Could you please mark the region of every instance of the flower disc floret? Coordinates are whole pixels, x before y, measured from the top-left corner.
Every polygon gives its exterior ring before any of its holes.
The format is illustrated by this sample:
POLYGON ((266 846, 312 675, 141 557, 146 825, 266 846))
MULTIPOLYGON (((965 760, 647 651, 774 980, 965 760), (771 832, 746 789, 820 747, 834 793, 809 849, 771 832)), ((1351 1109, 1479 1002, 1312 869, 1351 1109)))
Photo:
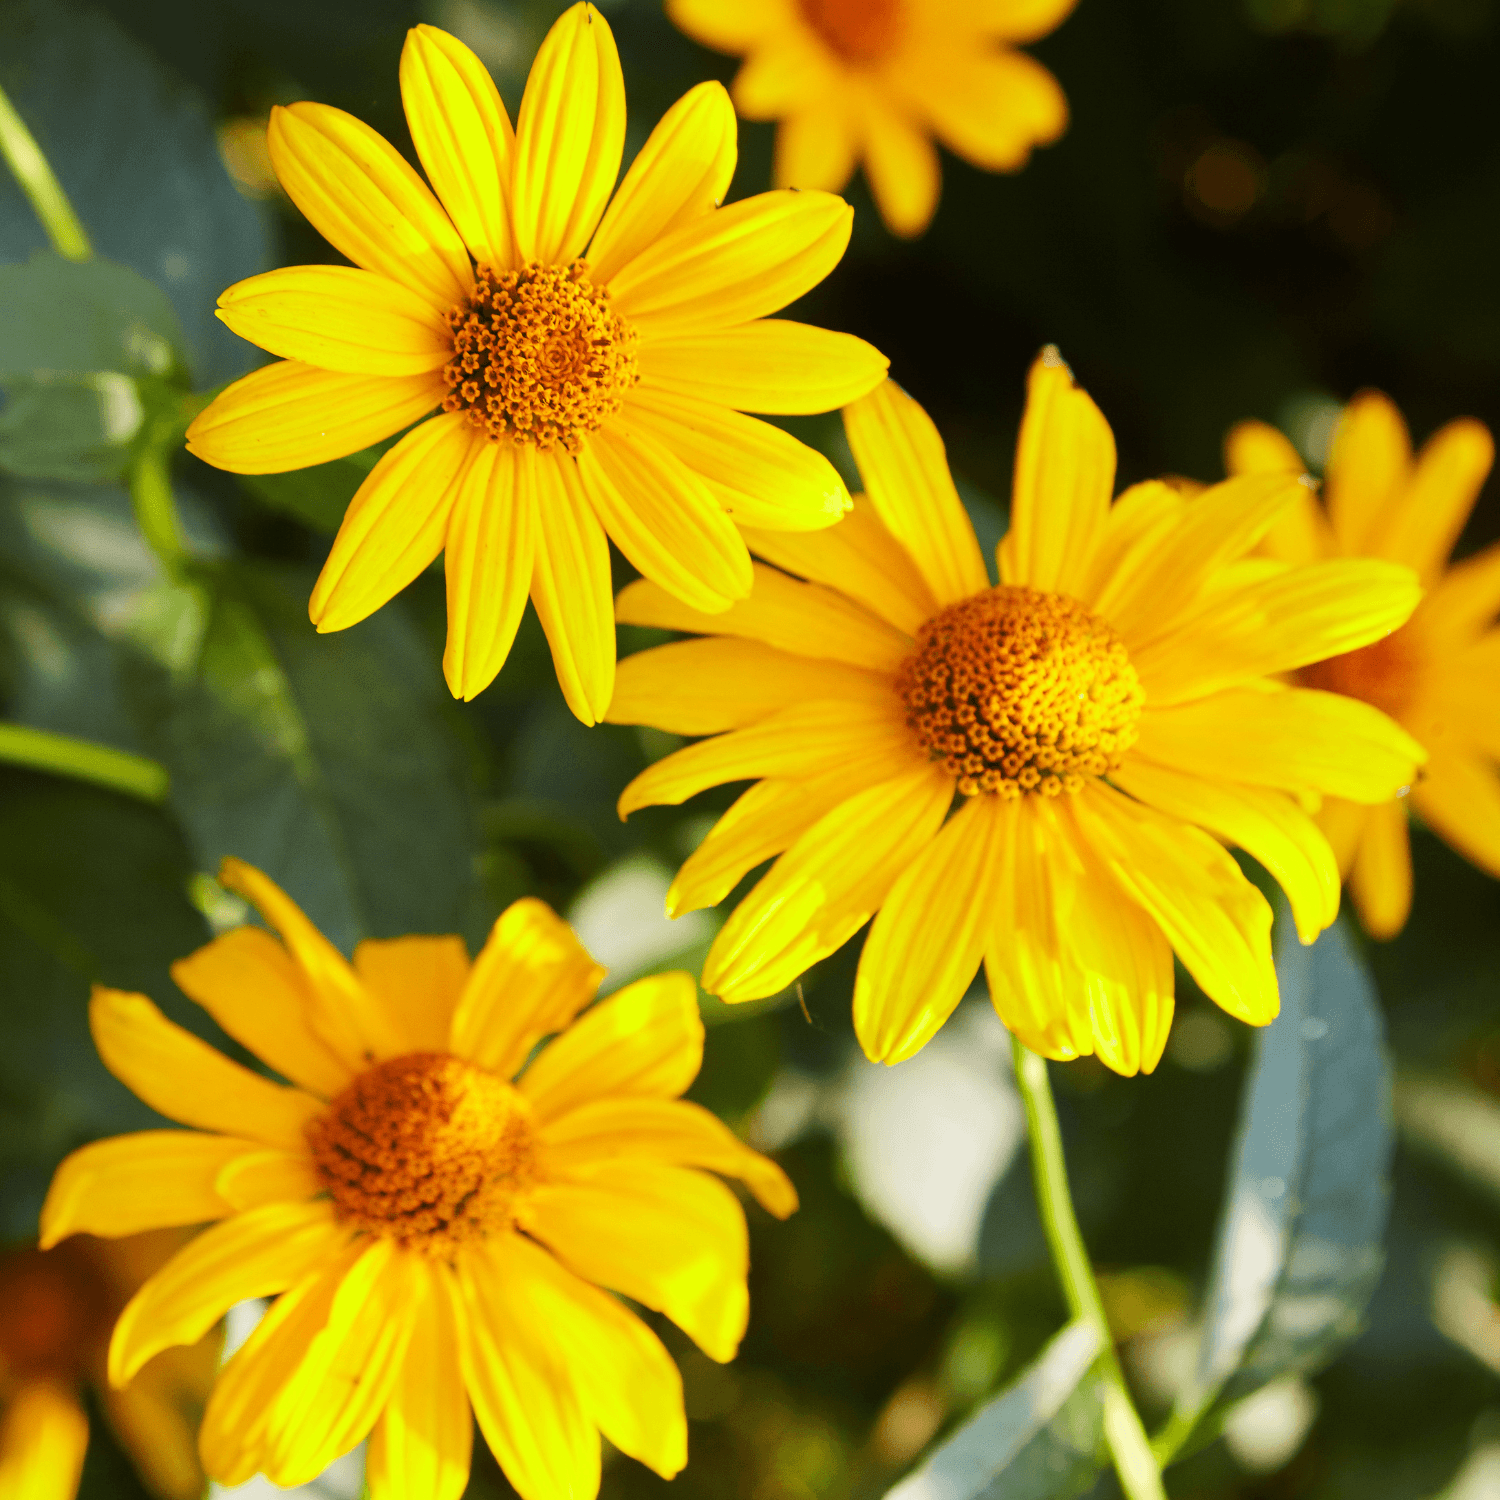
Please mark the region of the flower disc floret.
POLYGON ((477 267, 473 294, 446 315, 453 337, 453 357, 442 371, 449 390, 442 404, 447 412, 466 412, 473 425, 495 441, 506 435, 547 452, 559 446, 574 454, 581 450, 583 438, 621 408, 626 393, 637 381, 637 334, 611 304, 608 290, 591 282, 586 262, 576 261, 566 266, 532 266, 503 273, 483 264, 477 267))
POLYGON ((317 1171, 342 1220, 372 1235, 396 1239, 406 1248, 444 1256, 465 1242, 513 1225, 515 1199, 534 1179, 536 1148, 529 1107, 520 1094, 501 1078, 449 1054, 415 1053, 380 1062, 359 1075, 306 1130, 317 1171))
POLYGON ((1122 641, 1110 624, 1065 595, 1013 586, 986 590, 942 611, 919 628, 917 647, 897 672, 897 689, 907 710, 907 723, 932 759, 944 763, 964 794, 993 793, 1006 798, 1080 791, 1086 778, 1103 776, 1118 766, 1137 737, 1144 692, 1122 641))
POLYGON ((800 0, 800 8, 807 23, 833 52, 851 64, 867 65, 877 61, 890 51, 897 30, 899 0, 800 0))

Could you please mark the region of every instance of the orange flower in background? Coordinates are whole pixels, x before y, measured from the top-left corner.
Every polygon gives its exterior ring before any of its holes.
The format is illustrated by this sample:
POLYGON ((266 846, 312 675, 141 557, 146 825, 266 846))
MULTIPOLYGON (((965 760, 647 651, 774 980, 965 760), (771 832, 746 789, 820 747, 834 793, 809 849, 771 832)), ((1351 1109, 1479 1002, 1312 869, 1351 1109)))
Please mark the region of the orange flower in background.
POLYGON ((230 386, 189 427, 188 448, 215 466, 241 473, 281 472, 342 457, 419 423, 378 462, 351 502, 309 606, 320 631, 346 629, 378 609, 443 553, 448 587, 447 680, 456 697, 474 698, 501 669, 530 595, 547 635, 564 695, 580 719, 595 723, 610 699, 615 661, 608 537, 644 575, 700 610, 721 610, 750 590, 750 559, 735 523, 798 530, 833 525, 848 507, 843 483, 825 457, 744 411, 784 414, 830 411, 883 379, 887 360, 859 338, 767 316, 801 296, 833 270, 848 243, 853 210, 829 193, 768 192, 719 209, 736 165, 736 117, 720 84, 695 87, 657 125, 615 191, 625 135, 625 87, 610 27, 590 4, 576 4, 553 25, 532 67, 515 130, 486 69, 458 39, 427 25, 409 33, 399 72, 406 117, 431 190, 387 141, 348 113, 310 102, 272 112, 269 155, 282 185, 313 226, 356 265, 282 268, 231 287, 219 301, 223 321, 282 360, 230 386))
POLYGON ((982 963, 1000 1018, 1030 1049, 1061 1060, 1092 1052, 1123 1075, 1155 1067, 1173 1015, 1173 950, 1209 997, 1238 1019, 1264 1025, 1279 1009, 1268 905, 1222 845, 1245 848, 1282 883, 1305 943, 1335 919, 1340 885, 1332 852, 1307 810, 1326 795, 1382 803, 1411 781, 1423 750, 1377 708, 1339 695, 1283 686, 1275 674, 1383 639, 1410 616, 1420 594, 1412 571, 1387 561, 1335 559, 1288 566, 1247 554, 1307 490, 1295 475, 1234 478, 1189 501, 1163 482, 1136 485, 1112 503, 1115 445, 1106 421, 1051 348, 1034 364, 1017 451, 1010 531, 998 548, 999 587, 993 587, 931 419, 891 381, 845 410, 846 433, 868 490, 838 529, 801 536, 750 532, 759 563, 752 597, 717 617, 690 610, 645 579, 618 597, 618 619, 708 637, 657 647, 622 661, 609 720, 710 737, 654 763, 626 788, 619 811, 680 802, 710 786, 754 780, 684 864, 668 894, 669 913, 717 904, 767 859, 775 861, 723 925, 704 966, 703 987, 732 1003, 774 995, 872 921, 854 987, 854 1026, 870 1058, 893 1063, 914 1055, 946 1021, 982 963))
MULTIPOLYGON (((1376 391, 1356 396, 1343 411, 1327 464, 1321 506, 1310 493, 1267 535, 1265 551, 1294 564, 1339 557, 1383 558, 1411 566, 1428 592, 1407 625, 1379 643, 1314 662, 1299 673, 1303 684, 1373 703, 1401 723, 1428 751, 1426 766, 1409 793, 1370 807, 1330 798, 1319 816, 1368 933, 1386 939, 1402 930, 1410 910, 1413 884, 1407 806, 1458 852, 1491 875, 1500 876, 1500 564, 1500 543, 1449 567, 1447 562, 1493 463, 1494 445, 1487 428, 1470 418, 1453 421, 1432 436, 1414 457, 1405 421, 1389 399, 1376 391)), ((1262 422, 1246 422, 1233 429, 1226 442, 1226 463, 1233 474, 1302 470, 1302 459, 1284 435, 1262 422)))
POLYGON ((84 1380, 99 1386, 107 1418, 145 1485, 163 1500, 197 1500, 205 1485, 195 1446, 196 1424, 218 1363, 218 1339, 210 1334, 191 1347, 163 1351, 121 1389, 105 1390, 105 1357, 111 1326, 129 1297, 183 1242, 180 1232, 141 1234, 111 1243, 80 1234, 45 1252, 27 1248, 0 1257, 0 1495, 7 1500, 73 1500, 90 1433, 77 1388, 84 1380))
POLYGON ((233 1036, 291 1082, 286 1087, 243 1068, 168 1020, 143 996, 96 989, 90 1014, 106 1065, 157 1110, 196 1129, 148 1131, 87 1145, 59 1167, 42 1214, 44 1244, 78 1230, 117 1236, 148 1225, 212 1224, 144 1285, 119 1318, 108 1353, 111 1383, 127 1382, 157 1351, 201 1337, 236 1301, 277 1295, 271 1311, 222 1371, 205 1412, 199 1446, 210 1476, 234 1485, 260 1471, 282 1486, 304 1483, 369 1435, 367 1478, 373 1500, 457 1500, 469 1478, 472 1412, 502 1468, 524 1500, 586 1500, 598 1491, 601 1429, 615 1447, 669 1478, 687 1461, 680 1376, 659 1339, 607 1287, 670 1317, 714 1360, 732 1359, 747 1322, 747 1228, 740 1202, 710 1171, 740 1178, 770 1211, 783 1217, 797 1206, 791 1182, 705 1110, 678 1099, 700 1069, 703 1033, 694 981, 678 972, 639 981, 587 1009, 603 974, 566 924, 533 898, 511 905, 472 964, 459 937, 413 937, 361 944, 349 964, 270 880, 246 865, 227 860, 220 879, 252 901, 281 937, 247 925, 174 965, 175 980, 233 1036))
POLYGON ((1076 0, 667 0, 668 14, 683 31, 711 48, 747 58, 733 84, 735 103, 746 119, 779 121, 774 169, 776 186, 841 190, 862 162, 881 216, 894 234, 914 237, 929 225, 940 194, 940 168, 934 137, 973 165, 992 171, 1017 171, 1027 163, 1032 147, 1056 141, 1067 125, 1067 101, 1052 74, 1013 46, 1039 39, 1061 24, 1076 0))

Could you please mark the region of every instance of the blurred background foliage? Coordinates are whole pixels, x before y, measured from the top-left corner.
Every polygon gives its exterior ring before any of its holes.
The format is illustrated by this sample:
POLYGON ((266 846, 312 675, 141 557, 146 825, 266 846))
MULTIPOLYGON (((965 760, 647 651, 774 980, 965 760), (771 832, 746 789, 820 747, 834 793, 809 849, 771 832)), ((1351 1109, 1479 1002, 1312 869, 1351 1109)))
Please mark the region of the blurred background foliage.
MULTIPOLYGON (((257 269, 332 258, 275 187, 262 141, 271 104, 313 97, 356 112, 410 153, 395 77, 405 27, 427 19, 462 35, 492 68, 513 111, 552 0, 0 0, 0 81, 38 138, 103 258, 74 282, 26 262, 47 242, 15 186, 0 179, 0 685, 7 721, 81 736, 165 763, 173 789, 161 804, 30 771, 0 770, 0 1237, 26 1241, 53 1165, 77 1143, 151 1118, 97 1063, 84 1020, 89 981, 147 991, 182 1022, 232 1048, 171 986, 167 965, 245 913, 206 877, 229 852, 267 868, 346 949, 363 936, 460 930, 474 946, 503 905, 530 891, 566 910, 618 982, 655 967, 698 964, 717 918, 662 919, 668 875, 727 797, 615 819, 613 799, 670 736, 576 723, 562 702, 534 616, 497 683, 468 707, 448 699, 439 671, 444 605, 438 572, 350 632, 316 637, 304 601, 342 510, 374 454, 291 475, 238 479, 179 456, 172 471, 193 564, 166 567, 140 537, 122 479, 154 426, 260 358, 212 318, 217 293, 257 269)), ((1500 426, 1500 17, 1495 0, 1088 0, 1036 53, 1063 81, 1074 115, 1068 135, 1016 178, 992 178, 947 159, 942 207, 927 237, 905 245, 885 235, 860 183, 850 254, 796 315, 871 338, 939 423, 983 537, 1000 534, 1024 370, 1039 344, 1055 340, 1116 428, 1123 483, 1162 473, 1217 478, 1223 432, 1250 415, 1280 423, 1317 469, 1339 404, 1364 385, 1391 393, 1419 438, 1460 413, 1500 426)), ((804 1204, 784 1227, 753 1213, 753 1324, 740 1361, 721 1369, 668 1333, 685 1375, 693 1454, 677 1500, 858 1500, 883 1493, 925 1449, 1034 1358, 1065 1317, 1037 1225, 1003 1034, 978 1001, 917 1061, 887 1073, 857 1061, 848 1018, 854 954, 844 953, 779 1002, 729 1013, 707 1000, 708 1060, 693 1093, 785 1162, 804 1204)), ((1393 1053, 1398 1134, 1385 1267, 1358 1335, 1329 1369, 1276 1378, 1168 1477, 1173 1496, 1390 1500, 1500 1495, 1500 888, 1419 832, 1415 914, 1398 941, 1366 949, 1393 1053)), ((1081 1212, 1127 1369, 1150 1416, 1163 1417, 1189 1366, 1252 1041, 1180 979, 1180 1018, 1158 1074, 1124 1082, 1089 1060, 1054 1070, 1081 1212)), ((681 91, 734 66, 678 36, 653 0, 608 3, 632 104, 627 156, 681 91)), ((1369 1109, 1340 1172, 1376 1153, 1367 1207, 1383 1202, 1379 1043, 1370 1031, 1340 1086, 1369 1109)), ((137 1500, 144 1493, 98 1423, 83 1490, 88 1500, 137 1500)), ((746 125, 734 197, 767 185, 771 129, 746 125)), ((623 1459, 606 1469, 606 1496, 645 1500, 661 1483, 623 1459)), ((1500 535, 1500 496, 1492 479, 1459 551, 1500 535)), ((848 468, 836 418, 789 424, 848 468)), ((471 1495, 509 1492, 488 1458, 477 1463, 471 1495)), ((326 1495, 357 1493, 358 1464, 321 1481, 326 1495)), ((622 653, 652 637, 623 630, 622 653)))

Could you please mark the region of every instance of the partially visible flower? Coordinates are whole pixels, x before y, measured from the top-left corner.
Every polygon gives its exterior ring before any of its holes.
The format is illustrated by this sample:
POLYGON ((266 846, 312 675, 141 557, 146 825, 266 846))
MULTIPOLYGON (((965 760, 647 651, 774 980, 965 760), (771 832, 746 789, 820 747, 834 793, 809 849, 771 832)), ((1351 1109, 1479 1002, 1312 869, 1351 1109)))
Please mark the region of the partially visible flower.
POLYGON ((555 23, 532 66, 515 131, 490 75, 461 41, 429 25, 408 33, 399 79, 411 136, 436 196, 384 138, 344 111, 305 101, 272 112, 268 150, 281 185, 315 228, 356 265, 281 268, 228 289, 219 316, 238 333, 284 359, 230 386, 188 429, 190 451, 236 473, 275 473, 336 459, 419 423, 381 459, 353 498, 310 603, 319 630, 343 630, 377 610, 446 550, 449 631, 444 670, 455 696, 474 698, 503 666, 530 593, 549 640, 564 696, 581 720, 595 723, 610 699, 615 664, 608 536, 637 569, 698 609, 721 610, 750 590, 750 559, 735 522, 797 530, 832 525, 849 501, 832 465, 779 429, 742 414, 824 412, 875 386, 888 362, 859 338, 766 316, 806 293, 836 266, 848 241, 853 210, 829 193, 765 193, 719 209, 736 164, 736 117, 720 84, 698 85, 665 114, 614 192, 625 134, 624 84, 611 30, 593 5, 577 3, 555 23))
POLYGON ((252 867, 226 860, 220 879, 252 901, 280 935, 241 926, 173 966, 176 982, 238 1040, 292 1083, 286 1087, 238 1065, 169 1021, 143 996, 96 989, 90 1014, 104 1062, 154 1108, 196 1129, 151 1131, 102 1141, 78 1151, 59 1167, 42 1214, 44 1244, 78 1230, 115 1236, 149 1225, 212 1224, 144 1285, 119 1318, 109 1349, 109 1380, 121 1385, 158 1351, 200 1337, 238 1300, 277 1295, 271 1311, 219 1375, 198 1439, 208 1474, 232 1486, 260 1471, 283 1487, 304 1482, 370 1435, 367 1477, 373 1500, 457 1500, 469 1478, 472 1414, 523 1500, 586 1500, 598 1491, 601 1429, 616 1447, 669 1478, 687 1461, 680 1376, 661 1342, 606 1286, 670 1317, 714 1360, 732 1359, 747 1320, 747 1228, 739 1200, 708 1171, 741 1178, 772 1213, 790 1214, 797 1195, 780 1169, 742 1144, 709 1112, 678 1099, 700 1068, 703 1034, 694 981, 679 972, 639 981, 587 1010, 602 975, 571 930, 540 901, 523 899, 505 911, 473 964, 456 936, 363 942, 349 964, 280 889, 252 867))
POLYGON ((907 237, 921 234, 933 217, 940 191, 940 168, 934 137, 980 169, 1011 172, 1025 166, 1033 146, 1052 143, 1067 127, 1067 103, 1050 71, 1013 47, 1045 36, 1066 17, 1076 0, 667 0, 667 12, 681 29, 710 48, 747 57, 733 84, 735 102, 746 119, 779 120, 774 173, 777 186, 842 190, 862 162, 881 215, 893 233, 907 237))
POLYGON ((1000 587, 993 587, 930 418, 891 382, 845 410, 846 432, 869 493, 836 530, 799 536, 750 533, 760 563, 752 597, 718 617, 689 610, 648 580, 629 585, 617 600, 618 619, 711 637, 661 646, 622 661, 609 720, 713 737, 659 760, 626 788, 619 811, 683 800, 712 785, 754 780, 684 865, 667 898, 670 912, 717 904, 757 865, 776 861, 725 922, 706 961, 703 985, 732 1003, 775 994, 871 921, 854 991, 854 1026, 869 1057, 893 1063, 914 1055, 947 1019, 983 962, 1000 1019, 1031 1049, 1059 1059, 1094 1052, 1116 1072, 1151 1071, 1161 1055, 1173 1010, 1173 950, 1206 993, 1236 1018, 1262 1025, 1278 1012, 1268 904, 1222 845, 1245 848, 1283 884, 1304 942, 1335 919, 1340 889, 1333 854, 1309 813, 1326 794, 1377 804, 1411 781, 1422 749, 1381 711, 1346 697, 1282 686, 1275 674, 1382 639, 1408 618, 1420 594, 1412 571, 1389 562, 1339 559, 1289 566, 1247 554, 1306 491, 1291 474, 1230 479, 1189 501, 1162 482, 1135 485, 1112 504, 1115 444, 1102 416, 1051 348, 1033 366, 1017 451, 1010 531, 998 548, 1000 587))
MULTIPOLYGON (((140 1234, 114 1243, 79 1235, 49 1250, 21 1249, 0 1257, 0 1495, 7 1500, 71 1500, 77 1489, 90 1432, 77 1389, 84 1380, 104 1387, 105 1355, 112 1323, 131 1294, 183 1243, 180 1232, 140 1234)), ((121 1389, 101 1391, 105 1414, 147 1488, 164 1500, 196 1500, 205 1485, 195 1446, 195 1428, 218 1361, 218 1338, 210 1332, 192 1347, 162 1351, 121 1389)))
MULTIPOLYGON (((1433 435, 1414 457, 1404 418, 1388 398, 1373 390, 1354 397, 1342 414, 1328 459, 1321 506, 1310 492, 1267 534, 1265 552, 1295 564, 1340 557, 1384 558, 1413 567, 1428 592, 1407 625, 1379 642, 1313 662, 1299 672, 1300 683, 1372 703, 1402 724, 1427 750, 1426 766, 1408 793, 1370 806, 1330 798, 1319 815, 1366 930, 1376 938, 1391 938, 1403 928, 1411 908, 1413 882, 1408 829, 1407 801, 1433 831, 1482 870, 1500 875, 1500 543, 1452 566, 1447 561, 1490 471, 1495 450, 1489 430, 1473 419, 1454 420, 1433 435)), ((1302 461, 1286 437, 1263 422, 1244 422, 1225 441, 1229 472, 1239 474, 1302 470, 1302 461)))

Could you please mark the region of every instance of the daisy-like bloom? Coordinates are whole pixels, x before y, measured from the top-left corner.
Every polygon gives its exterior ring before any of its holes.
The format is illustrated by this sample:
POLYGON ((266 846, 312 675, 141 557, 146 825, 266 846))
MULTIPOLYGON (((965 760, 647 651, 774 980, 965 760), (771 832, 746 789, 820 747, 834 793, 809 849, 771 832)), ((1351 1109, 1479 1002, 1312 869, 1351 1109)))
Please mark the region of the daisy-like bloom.
POLYGON ((1092 1052, 1123 1075, 1155 1067, 1173 1013, 1173 949, 1205 992, 1236 1018, 1263 1025, 1279 1008, 1267 903, 1222 844, 1239 845, 1284 886, 1304 942, 1335 919, 1340 888, 1333 854, 1309 813, 1324 795, 1380 803, 1411 781, 1422 748, 1378 709, 1349 697, 1281 685, 1273 675, 1382 639, 1409 617, 1420 592, 1411 570, 1387 561, 1339 558, 1294 567, 1246 555, 1304 490, 1287 474, 1230 479, 1189 501, 1161 482, 1137 484, 1111 503, 1115 456, 1111 429, 1052 348, 1033 366, 1017 452, 1010 530, 998 549, 1000 586, 993 588, 931 420, 891 382, 846 409, 846 430, 868 492, 837 530, 800 536, 751 533, 760 564, 752 597, 715 618, 687 609, 647 580, 628 586, 616 603, 620 620, 711 636, 662 646, 623 661, 609 719, 709 737, 652 765, 625 789, 619 811, 682 800, 711 785, 755 779, 683 866, 668 896, 669 912, 716 904, 764 860, 778 858, 723 926, 705 963, 704 986, 731 1003, 775 994, 872 919, 854 990, 854 1026, 869 1057, 894 1064, 916 1053, 952 1013, 982 961, 1000 1018, 1031 1049, 1060 1060, 1092 1052))
POLYGON ((113 1243, 79 1235, 46 1252, 26 1248, 0 1257, 0 1494, 7 1500, 74 1500, 90 1432, 77 1389, 85 1381, 97 1386, 106 1417, 149 1491, 165 1500, 198 1500, 205 1482, 195 1449, 195 1426, 218 1362, 218 1340, 210 1335, 192 1347, 163 1350, 120 1390, 105 1390, 105 1357, 111 1326, 130 1295, 182 1244, 181 1232, 139 1234, 113 1243))
POLYGON ((529 594, 549 639, 563 693, 579 718, 596 723, 610 699, 615 664, 608 536, 639 571, 697 609, 717 611, 749 593, 752 565, 735 523, 798 530, 833 525, 849 505, 842 481, 822 456, 744 411, 780 414, 830 411, 883 379, 886 359, 858 338, 766 316, 804 294, 837 265, 849 238, 853 210, 829 193, 770 192, 718 209, 737 162, 735 112, 718 83, 694 88, 661 119, 614 194, 625 130, 624 84, 611 30, 591 4, 577 4, 555 23, 531 68, 515 131, 489 73, 460 41, 428 25, 409 33, 399 73, 406 118, 432 190, 381 135, 331 106, 303 102, 272 112, 267 143, 279 181, 306 218, 355 265, 283 268, 230 287, 218 314, 236 332, 285 359, 232 384, 188 429, 189 450, 215 466, 241 473, 275 473, 339 458, 419 423, 380 460, 352 500, 309 605, 319 631, 343 630, 379 608, 444 552, 448 597, 447 681, 455 695, 472 699, 503 666, 529 594))
POLYGON ((528 898, 507 909, 472 965, 458 937, 413 937, 360 944, 349 964, 264 874, 228 860, 220 879, 252 901, 283 940, 258 927, 234 929, 173 967, 178 984, 290 1085, 251 1072, 164 1018, 145 996, 97 989, 91 1005, 93 1033, 105 1063, 151 1106, 195 1129, 149 1131, 87 1145, 60 1166, 43 1211, 43 1244, 78 1230, 116 1236, 149 1225, 211 1224, 144 1285, 120 1316, 109 1349, 109 1380, 121 1385, 159 1350, 198 1339, 238 1300, 276 1295, 271 1311, 221 1372, 206 1409, 198 1445, 209 1476, 234 1486, 260 1471, 283 1487, 303 1483, 369 1435, 368 1482, 374 1500, 457 1500, 468 1479, 473 1415, 523 1500, 586 1500, 598 1491, 601 1430, 616 1447, 670 1478, 687 1459, 680 1376, 658 1338, 605 1287, 667 1315, 717 1361, 732 1358, 747 1321, 747 1230, 739 1199, 703 1168, 739 1178, 780 1217, 797 1205, 790 1181, 704 1110, 678 1099, 701 1065, 702 1029, 693 980, 680 972, 640 981, 586 1010, 604 973, 545 904, 528 898))
MULTIPOLYGON (((1335 558, 1383 558, 1414 569, 1427 592, 1410 621, 1394 634, 1361 649, 1327 654, 1298 673, 1301 684, 1371 703, 1401 723, 1429 753, 1424 772, 1406 794, 1369 806, 1330 797, 1319 816, 1365 928, 1375 938, 1391 938, 1404 927, 1413 897, 1407 802, 1433 831, 1481 869, 1500 877, 1500 627, 1500 544, 1449 567, 1448 558, 1491 468, 1495 449, 1489 430, 1473 419, 1454 420, 1432 436, 1415 457, 1403 417, 1386 396, 1370 391, 1356 396, 1342 413, 1327 464, 1321 504, 1308 492, 1266 536, 1264 552, 1295 565, 1335 558)), ((1247 421, 1234 429, 1225 443, 1228 466, 1236 474, 1300 471, 1303 462, 1287 438, 1267 424, 1247 421)))
POLYGON ((711 48, 747 58, 733 83, 734 101, 746 119, 779 120, 774 167, 777 186, 840 191, 862 161, 880 214, 892 232, 905 238, 922 233, 934 214, 940 191, 940 168, 934 137, 982 170, 1013 172, 1025 166, 1033 146, 1056 141, 1068 124, 1067 102, 1053 74, 1013 46, 1046 36, 1066 17, 1076 0, 667 0, 668 14, 683 31, 711 48))

